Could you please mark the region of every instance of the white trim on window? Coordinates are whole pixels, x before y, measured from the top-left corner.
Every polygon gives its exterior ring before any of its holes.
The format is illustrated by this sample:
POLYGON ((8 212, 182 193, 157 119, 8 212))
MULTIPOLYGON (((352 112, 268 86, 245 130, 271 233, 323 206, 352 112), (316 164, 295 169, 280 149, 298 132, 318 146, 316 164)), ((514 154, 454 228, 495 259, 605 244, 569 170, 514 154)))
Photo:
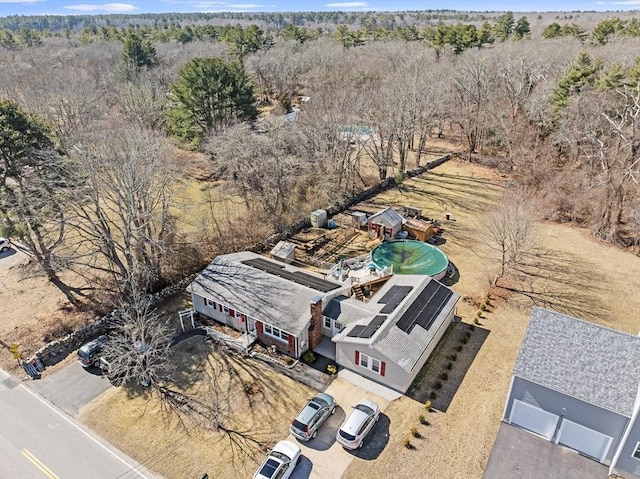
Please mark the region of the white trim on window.
POLYGON ((228 307, 224 306, 223 308, 223 312, 226 314, 229 314, 229 310, 230 311, 228 307))
POLYGON ((265 334, 281 341, 289 342, 289 334, 284 331, 265 323, 263 330, 265 334))
POLYGON ((332 319, 329 317, 324 317, 324 327, 328 329, 331 329, 332 327, 332 319))
POLYGON ((215 307, 216 303, 210 299, 209 298, 205 298, 206 307, 207 306, 215 309, 215 307))
POLYGON ((359 353, 359 365, 372 371, 380 375, 381 369, 381 361, 375 358, 369 356, 363 353, 359 353))
POLYGON ((631 455, 632 458, 640 461, 640 442, 638 442, 634 450, 631 455))

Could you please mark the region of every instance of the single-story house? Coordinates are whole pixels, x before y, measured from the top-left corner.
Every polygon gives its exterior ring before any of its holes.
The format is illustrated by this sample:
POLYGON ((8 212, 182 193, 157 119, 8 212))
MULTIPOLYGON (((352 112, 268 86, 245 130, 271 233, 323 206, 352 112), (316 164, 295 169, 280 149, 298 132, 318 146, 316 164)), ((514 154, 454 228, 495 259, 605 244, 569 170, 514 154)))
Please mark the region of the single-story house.
POLYGON ((194 310, 215 320, 251 335, 287 354, 297 358, 309 349, 315 348, 321 342, 323 329, 321 307, 323 301, 329 301, 333 296, 348 293, 350 286, 331 281, 302 269, 272 260, 252 252, 247 251, 219 256, 212 261, 189 286, 194 310))
POLYGON ((403 230, 404 218, 392 208, 389 207, 370 216, 367 220, 367 228, 371 237, 377 237, 383 240, 387 240, 394 239, 397 234, 403 230))
POLYGON ((393 275, 366 303, 354 297, 336 296, 323 309, 324 325, 336 346, 336 361, 339 365, 403 393, 407 390, 435 348, 454 318, 457 303, 460 296, 429 276, 415 275, 393 275))
POLYGON ((618 474, 627 477, 640 477, 640 337, 540 308, 534 307, 512 375, 512 380, 504 412, 503 420, 549 440, 567 447, 610 467, 610 474, 618 474))
POLYGON ((218 256, 188 287, 196 311, 275 347, 280 351, 297 358, 308 350, 314 350, 326 335, 336 345, 336 363, 404 393, 409 387, 454 318, 456 305, 460 296, 429 276, 415 275, 392 275, 377 292, 365 301, 356 298, 354 285, 332 281, 303 269, 267 258, 252 252, 242 252, 218 256))

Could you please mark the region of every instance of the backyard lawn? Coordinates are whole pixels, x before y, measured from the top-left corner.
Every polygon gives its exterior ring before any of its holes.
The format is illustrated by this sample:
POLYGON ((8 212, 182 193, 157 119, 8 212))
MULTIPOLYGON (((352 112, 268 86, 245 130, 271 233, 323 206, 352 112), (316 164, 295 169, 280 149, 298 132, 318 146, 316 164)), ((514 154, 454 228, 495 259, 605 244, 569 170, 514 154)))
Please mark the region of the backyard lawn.
MULTIPOLYGON (((367 211, 391 205, 399 208, 406 205, 422 208, 423 215, 439 220, 444 230, 442 249, 460 272, 458 281, 451 287, 462 296, 457 312, 460 320, 449 331, 407 395, 387 406, 390 438, 377 460, 366 460, 354 457, 343 478, 391 477, 425 477, 460 478, 481 477, 498 430, 515 360, 532 306, 539 305, 637 335, 640 300, 640 258, 592 239, 587 230, 542 222, 536 222, 537 245, 518 274, 509 279, 510 290, 489 287, 496 267, 482 243, 482 214, 497 205, 508 179, 487 168, 453 159, 429 173, 408 181, 362 205, 367 211), (490 290, 489 304, 476 323, 478 308, 490 290), (423 404, 429 398, 433 407, 428 411, 423 404), (451 221, 445 220, 445 213, 451 213, 451 221), (412 447, 404 447, 407 438, 412 447)), ((225 356, 198 337, 177 346, 180 375, 174 379, 182 391, 214 399, 221 407, 223 426, 249 434, 238 445, 228 435, 201 424, 182 423, 162 409, 157 399, 147 400, 144 390, 132 395, 121 389, 111 390, 83 410, 81 419, 102 436, 156 472, 171 478, 194 478, 206 472, 212 477, 247 477, 252 473, 262 456, 252 439, 268 445, 287 436, 289 420, 313 391, 263 365, 237 356, 225 356), (246 456, 239 447, 246 444, 255 457, 246 456)))
MULTIPOLYGON (((534 274, 514 276, 510 285, 523 293, 493 289, 489 307, 470 334, 469 342, 463 345, 460 341, 470 326, 458 325, 449 331, 436 354, 420 374, 424 387, 415 384, 407 396, 389 405, 385 412, 390 418, 390 441, 378 460, 370 462, 355 459, 343 477, 351 479, 377 477, 481 478, 498 430, 511 378, 511 374, 532 306, 538 305, 634 334, 638 334, 640 306, 640 258, 593 239, 586 230, 564 225, 538 222, 536 226, 538 244, 524 269, 534 274), (436 391, 432 412, 426 412, 421 401, 430 397, 423 392, 433 391, 436 382, 442 383, 442 389, 436 391), (458 356, 450 371, 445 368, 453 353, 458 356), (407 449, 403 444, 406 437, 416 449, 407 449), (418 419, 423 414, 429 426, 420 425, 418 419), (416 427, 420 439, 411 435, 411 427, 416 427), (447 381, 440 378, 444 371, 449 375, 447 381), (462 352, 455 350, 462 345, 462 352)), ((491 170, 458 160, 452 160, 425 175, 406 181, 400 188, 378 196, 375 203, 398 206, 409 205, 423 207, 423 215, 437 218, 443 225, 446 242, 441 247, 460 271, 460 280, 451 287, 463 296, 457 309, 463 322, 471 324, 495 273, 481 242, 483 212, 495 206, 508 180, 491 170), (453 221, 444 221, 446 212, 451 212, 453 221)))

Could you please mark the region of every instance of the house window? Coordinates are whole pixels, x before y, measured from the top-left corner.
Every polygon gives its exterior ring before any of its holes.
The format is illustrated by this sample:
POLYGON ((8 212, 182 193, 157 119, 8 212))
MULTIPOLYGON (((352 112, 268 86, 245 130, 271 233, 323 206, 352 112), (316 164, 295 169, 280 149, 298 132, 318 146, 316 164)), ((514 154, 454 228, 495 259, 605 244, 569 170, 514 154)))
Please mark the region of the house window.
POLYGON ((384 362, 357 351, 356 352, 356 364, 360 366, 370 370, 375 373, 384 376, 385 374, 385 364, 384 362))
POLYGON ((230 313, 229 312, 229 308, 225 306, 224 308, 223 306, 223 312, 226 314, 230 313))
POLYGON ((374 358, 371 358, 371 370, 379 374, 380 372, 380 361, 374 358))
POLYGON ((216 303, 211 300, 207 298, 205 300, 206 306, 211 307, 215 309, 215 307, 216 303))
POLYGON ((264 324, 264 333, 279 340, 283 341, 288 342, 289 338, 289 335, 285 332, 277 328, 267 324, 264 324))
POLYGON ((325 317, 324 318, 324 324, 325 328, 331 329, 332 325, 331 324, 331 318, 325 317))
POLYGON ((369 359, 367 355, 361 354, 360 357, 360 366, 367 368, 369 367, 369 359))
POLYGON ((376 373, 380 374, 380 368, 381 362, 377 359, 366 355, 361 353, 360 356, 360 366, 364 367, 371 370, 376 373))
POLYGON ((636 446, 633 453, 632 452, 632 457, 637 460, 640 460, 640 443, 639 441, 636 445, 636 446))
POLYGON ((338 331, 342 331, 344 329, 344 325, 343 325, 339 322, 336 321, 334 324, 334 326, 338 331))

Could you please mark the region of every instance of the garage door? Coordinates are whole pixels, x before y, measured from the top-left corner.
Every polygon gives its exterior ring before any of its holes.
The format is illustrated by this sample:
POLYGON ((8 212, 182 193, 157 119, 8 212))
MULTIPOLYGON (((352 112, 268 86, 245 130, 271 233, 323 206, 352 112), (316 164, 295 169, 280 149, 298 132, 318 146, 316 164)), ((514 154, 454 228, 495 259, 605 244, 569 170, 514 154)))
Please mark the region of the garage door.
POLYGON ((546 438, 551 439, 555 431, 559 416, 550 413, 532 405, 523 402, 519 400, 514 400, 509 420, 509 423, 522 427, 546 438))
POLYGON ((612 438, 601 433, 568 420, 564 420, 561 425, 557 441, 559 443, 576 450, 597 460, 603 462, 606 456, 612 441, 612 438))

